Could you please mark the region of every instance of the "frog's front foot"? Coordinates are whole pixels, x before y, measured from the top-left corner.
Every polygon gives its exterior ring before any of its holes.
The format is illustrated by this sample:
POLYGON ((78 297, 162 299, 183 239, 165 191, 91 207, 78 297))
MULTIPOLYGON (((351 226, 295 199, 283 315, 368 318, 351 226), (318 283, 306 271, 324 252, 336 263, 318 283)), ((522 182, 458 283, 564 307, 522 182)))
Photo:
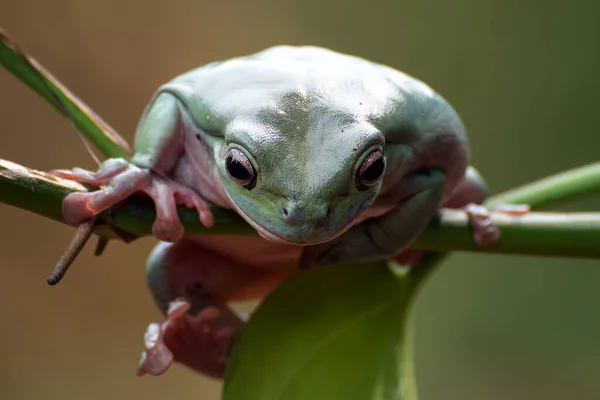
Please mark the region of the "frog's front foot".
POLYGON ((70 170, 56 170, 50 171, 53 175, 91 185, 101 187, 99 191, 89 192, 78 192, 68 195, 63 202, 62 211, 66 222, 72 225, 77 225, 137 192, 143 192, 152 198, 156 209, 156 218, 152 227, 153 235, 158 239, 169 242, 174 242, 183 236, 184 230, 177 214, 177 205, 181 204, 197 210, 201 222, 208 227, 214 225, 214 218, 208 205, 193 189, 158 175, 147 169, 138 167, 122 159, 109 159, 102 163, 96 173, 77 168, 70 170))
POLYGON ((149 325, 145 335, 145 345, 146 349, 142 355, 138 368, 138 376, 148 374, 156 376, 165 373, 174 361, 182 363, 211 376, 218 378, 223 376, 232 339, 240 326, 230 326, 217 327, 222 316, 221 311, 216 307, 206 307, 198 314, 193 316, 188 313, 191 304, 182 300, 177 300, 170 303, 166 321, 161 324, 155 323, 149 325))
MULTIPOLYGON (((482 205, 472 203, 465 206, 464 209, 466 212, 469 219, 469 223, 473 230, 473 238, 476 244, 483 246, 491 245, 498 241, 500 237, 500 230, 496 224, 491 220, 490 211, 488 208, 482 205)), ((528 213, 530 209, 528 205, 501 205, 493 209, 493 211, 509 215, 520 216, 528 213)))

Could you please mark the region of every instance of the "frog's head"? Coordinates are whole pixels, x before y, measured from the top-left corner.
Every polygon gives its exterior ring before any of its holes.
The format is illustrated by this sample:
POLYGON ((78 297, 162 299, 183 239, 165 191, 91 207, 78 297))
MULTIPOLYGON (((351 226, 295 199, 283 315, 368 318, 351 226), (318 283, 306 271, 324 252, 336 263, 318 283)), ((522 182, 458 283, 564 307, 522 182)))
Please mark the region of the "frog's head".
POLYGON ((226 192, 238 213, 264 237, 274 241, 298 245, 316 244, 330 240, 344 233, 361 212, 372 205, 380 190, 386 165, 383 150, 384 136, 370 124, 353 122, 349 124, 341 123, 339 118, 307 118, 305 124, 297 124, 298 120, 280 115, 276 124, 249 122, 232 123, 225 134, 220 150, 216 153, 216 164, 226 192))

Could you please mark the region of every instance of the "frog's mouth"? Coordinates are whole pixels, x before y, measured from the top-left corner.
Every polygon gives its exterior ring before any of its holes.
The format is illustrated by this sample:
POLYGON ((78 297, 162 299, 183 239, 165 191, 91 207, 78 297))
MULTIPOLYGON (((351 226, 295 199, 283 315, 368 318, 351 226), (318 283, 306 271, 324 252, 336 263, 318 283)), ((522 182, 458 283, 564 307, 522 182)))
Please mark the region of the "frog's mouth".
POLYGON ((339 229, 334 232, 329 231, 326 235, 309 240, 302 239, 292 240, 262 226, 257 223, 242 209, 234 202, 231 200, 231 204, 234 210, 250 225, 255 229, 260 236, 268 240, 276 243, 299 246, 305 246, 316 245, 322 243, 324 243, 336 238, 344 233, 354 224, 350 221, 339 229))

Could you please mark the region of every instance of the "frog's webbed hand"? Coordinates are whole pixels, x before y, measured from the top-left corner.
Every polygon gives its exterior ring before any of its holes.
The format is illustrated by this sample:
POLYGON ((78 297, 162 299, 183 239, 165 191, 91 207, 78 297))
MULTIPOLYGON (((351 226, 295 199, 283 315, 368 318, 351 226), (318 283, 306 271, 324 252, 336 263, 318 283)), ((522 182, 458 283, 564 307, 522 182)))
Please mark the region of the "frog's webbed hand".
POLYGON ((183 235, 184 231, 177 214, 177 205, 182 204, 190 208, 195 208, 200 216, 200 221, 207 226, 211 226, 214 222, 211 210, 206 202, 192 189, 167 178, 160 176, 145 168, 141 168, 122 159, 109 159, 102 164, 96 173, 76 168, 72 170, 55 170, 50 172, 57 176, 96 186, 103 187, 99 190, 92 192, 78 192, 68 195, 63 202, 62 211, 66 222, 72 225, 77 225, 137 192, 145 193, 152 198, 156 209, 156 218, 153 224, 152 231, 154 236, 161 240, 170 242, 175 241, 183 235))
POLYGON ((313 246, 308 246, 304 249, 300 262, 300 268, 306 268, 316 264, 336 263, 346 261, 363 261, 389 259, 410 245, 415 238, 424 230, 430 221, 434 217, 442 198, 445 184, 445 175, 438 170, 416 172, 405 178, 396 189, 401 197, 401 201, 395 209, 380 217, 369 219, 353 227, 345 233, 332 241, 313 246))
POLYGON ((55 170, 50 172, 57 176, 100 187, 98 191, 83 193, 72 193, 64 199, 62 210, 66 222, 72 225, 77 225, 137 192, 145 193, 152 198, 156 209, 156 217, 153 227, 153 235, 163 241, 176 241, 183 235, 184 231, 177 214, 176 205, 182 205, 196 209, 204 226, 212 226, 214 219, 208 204, 192 189, 168 178, 167 174, 175 165, 184 148, 184 138, 178 102, 175 97, 167 93, 162 93, 150 104, 141 120, 135 143, 135 154, 131 162, 121 159, 109 159, 102 163, 96 173, 77 168, 70 170, 55 170))

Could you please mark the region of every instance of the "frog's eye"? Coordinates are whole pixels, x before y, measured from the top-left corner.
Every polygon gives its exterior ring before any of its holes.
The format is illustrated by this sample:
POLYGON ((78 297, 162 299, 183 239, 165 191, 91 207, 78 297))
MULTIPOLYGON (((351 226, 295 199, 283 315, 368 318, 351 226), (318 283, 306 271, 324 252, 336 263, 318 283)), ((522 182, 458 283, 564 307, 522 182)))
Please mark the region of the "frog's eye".
POLYGON ((252 189, 256 182, 256 171, 248 157, 241 151, 234 148, 229 151, 226 158, 226 168, 228 176, 237 184, 246 189, 252 189))
POLYGON ((375 150, 367 156, 358 170, 356 176, 356 184, 359 190, 365 190, 375 185, 381 178, 385 170, 385 159, 381 150, 375 150))

